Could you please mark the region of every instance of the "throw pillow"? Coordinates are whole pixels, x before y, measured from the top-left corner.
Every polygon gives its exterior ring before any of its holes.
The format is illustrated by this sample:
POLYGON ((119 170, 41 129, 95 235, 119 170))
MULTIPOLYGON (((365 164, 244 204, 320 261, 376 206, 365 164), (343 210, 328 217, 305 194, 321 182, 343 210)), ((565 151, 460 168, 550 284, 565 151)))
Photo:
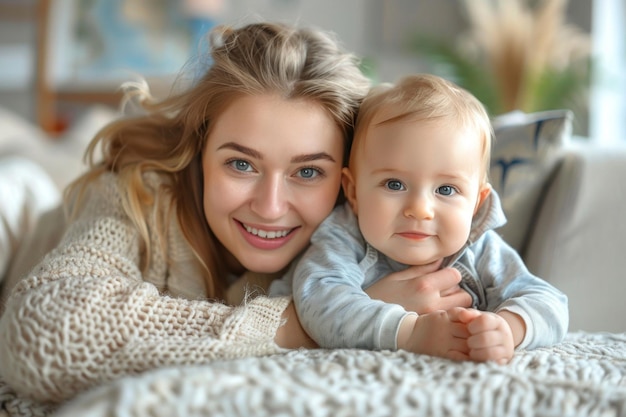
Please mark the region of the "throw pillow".
POLYGON ((503 208, 507 218, 507 224, 498 230, 505 240, 522 255, 544 190, 557 166, 563 143, 571 138, 573 114, 570 110, 555 110, 535 113, 512 112, 497 117, 492 120, 495 136, 491 157, 490 182, 501 197, 503 208))

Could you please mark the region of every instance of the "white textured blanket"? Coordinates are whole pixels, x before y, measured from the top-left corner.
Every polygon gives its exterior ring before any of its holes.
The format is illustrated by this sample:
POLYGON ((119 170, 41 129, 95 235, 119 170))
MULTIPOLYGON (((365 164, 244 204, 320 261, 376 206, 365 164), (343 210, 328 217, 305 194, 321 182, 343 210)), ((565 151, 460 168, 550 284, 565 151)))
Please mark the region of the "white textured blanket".
MULTIPOLYGON (((557 347, 517 353, 512 362, 504 367, 493 364, 458 363, 404 352, 376 352, 357 350, 332 350, 292 351, 283 355, 216 362, 211 365, 160 370, 120 380, 86 393, 56 411, 54 417, 155 416, 419 416, 479 416, 483 417, 530 416, 626 416, 626 334, 572 333, 557 347)), ((0 400, 9 416, 47 411, 11 396, 0 388, 0 400)))

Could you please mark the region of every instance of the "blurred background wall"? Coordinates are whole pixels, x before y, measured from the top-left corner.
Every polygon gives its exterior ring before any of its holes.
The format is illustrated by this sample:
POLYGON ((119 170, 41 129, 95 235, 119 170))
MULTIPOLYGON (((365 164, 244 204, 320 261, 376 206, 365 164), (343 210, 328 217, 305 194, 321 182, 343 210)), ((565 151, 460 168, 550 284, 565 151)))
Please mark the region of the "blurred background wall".
MULTIPOLYGON (((318 27, 335 32, 346 47, 365 59, 368 72, 375 82, 392 81, 409 72, 435 71, 430 53, 417 49, 412 42, 419 35, 451 46, 459 44, 471 26, 462 0, 89 0, 0 0, 0 107, 8 109, 40 124, 47 123, 46 130, 64 130, 72 121, 72 115, 91 104, 99 102, 114 106, 118 84, 135 73, 145 75, 166 92, 176 72, 193 52, 200 33, 214 24, 225 23, 238 24, 253 20, 267 19, 318 27), (115 56, 107 57, 104 51, 112 45, 115 56), (50 112, 48 120, 42 123, 41 110, 50 112), (115 16, 122 17, 126 26, 115 21, 115 16), (75 103, 64 108, 62 101, 75 103), (132 46, 139 47, 139 52, 132 52, 132 46), (54 90, 68 90, 57 95, 54 90), (75 43, 77 37, 83 41, 75 43)), ((584 34, 592 35, 593 12, 596 2, 611 2, 611 0, 552 0, 564 4, 563 20, 579 29, 584 34)), ((587 114, 582 112, 580 128, 582 133, 587 133, 587 114)), ((518 2, 536 4, 533 0, 518 2)))

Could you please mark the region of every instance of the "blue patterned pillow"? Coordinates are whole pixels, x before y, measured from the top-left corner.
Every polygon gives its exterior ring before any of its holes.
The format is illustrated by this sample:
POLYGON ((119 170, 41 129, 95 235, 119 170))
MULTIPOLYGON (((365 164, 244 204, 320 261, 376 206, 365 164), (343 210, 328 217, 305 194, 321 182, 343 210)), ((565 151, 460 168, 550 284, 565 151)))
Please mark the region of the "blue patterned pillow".
POLYGON ((556 110, 535 113, 512 112, 494 118, 493 122, 495 141, 493 145, 490 172, 490 182, 501 198, 504 211, 507 217, 507 224, 498 230, 505 240, 522 255, 529 233, 534 223, 533 219, 542 197, 543 192, 557 166, 563 144, 571 138, 573 114, 570 110, 556 110))

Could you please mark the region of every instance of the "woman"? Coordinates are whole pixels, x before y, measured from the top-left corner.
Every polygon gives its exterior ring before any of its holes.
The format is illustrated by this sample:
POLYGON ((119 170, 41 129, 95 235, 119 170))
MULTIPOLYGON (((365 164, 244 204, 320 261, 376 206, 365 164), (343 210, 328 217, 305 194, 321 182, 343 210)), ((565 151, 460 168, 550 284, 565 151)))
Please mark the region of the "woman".
MULTIPOLYGON (((334 207, 340 187, 340 177, 351 139, 354 116, 369 86, 351 54, 344 53, 328 35, 314 31, 261 23, 235 29, 222 27, 212 32, 212 65, 193 87, 156 105, 145 100, 146 115, 116 121, 100 132, 87 150, 92 160, 99 144, 104 158, 67 190, 66 198, 71 220, 59 245, 15 287, 0 321, 0 374, 17 392, 37 400, 59 402, 87 388, 125 375, 165 366, 206 363, 214 359, 270 354, 313 344, 299 324, 289 297, 271 298, 259 296, 236 308, 220 302, 230 284, 246 270, 267 274, 280 272, 305 248, 314 229, 334 207)), ((393 301, 396 294, 407 295, 406 285, 414 285, 409 272, 388 277, 398 284, 371 289, 373 296, 393 301)), ((443 287, 426 286, 420 306, 439 308, 443 287)), ((447 293, 458 290, 456 275, 447 273, 454 281, 447 293)), ((426 277, 433 282, 444 275, 426 277)))

